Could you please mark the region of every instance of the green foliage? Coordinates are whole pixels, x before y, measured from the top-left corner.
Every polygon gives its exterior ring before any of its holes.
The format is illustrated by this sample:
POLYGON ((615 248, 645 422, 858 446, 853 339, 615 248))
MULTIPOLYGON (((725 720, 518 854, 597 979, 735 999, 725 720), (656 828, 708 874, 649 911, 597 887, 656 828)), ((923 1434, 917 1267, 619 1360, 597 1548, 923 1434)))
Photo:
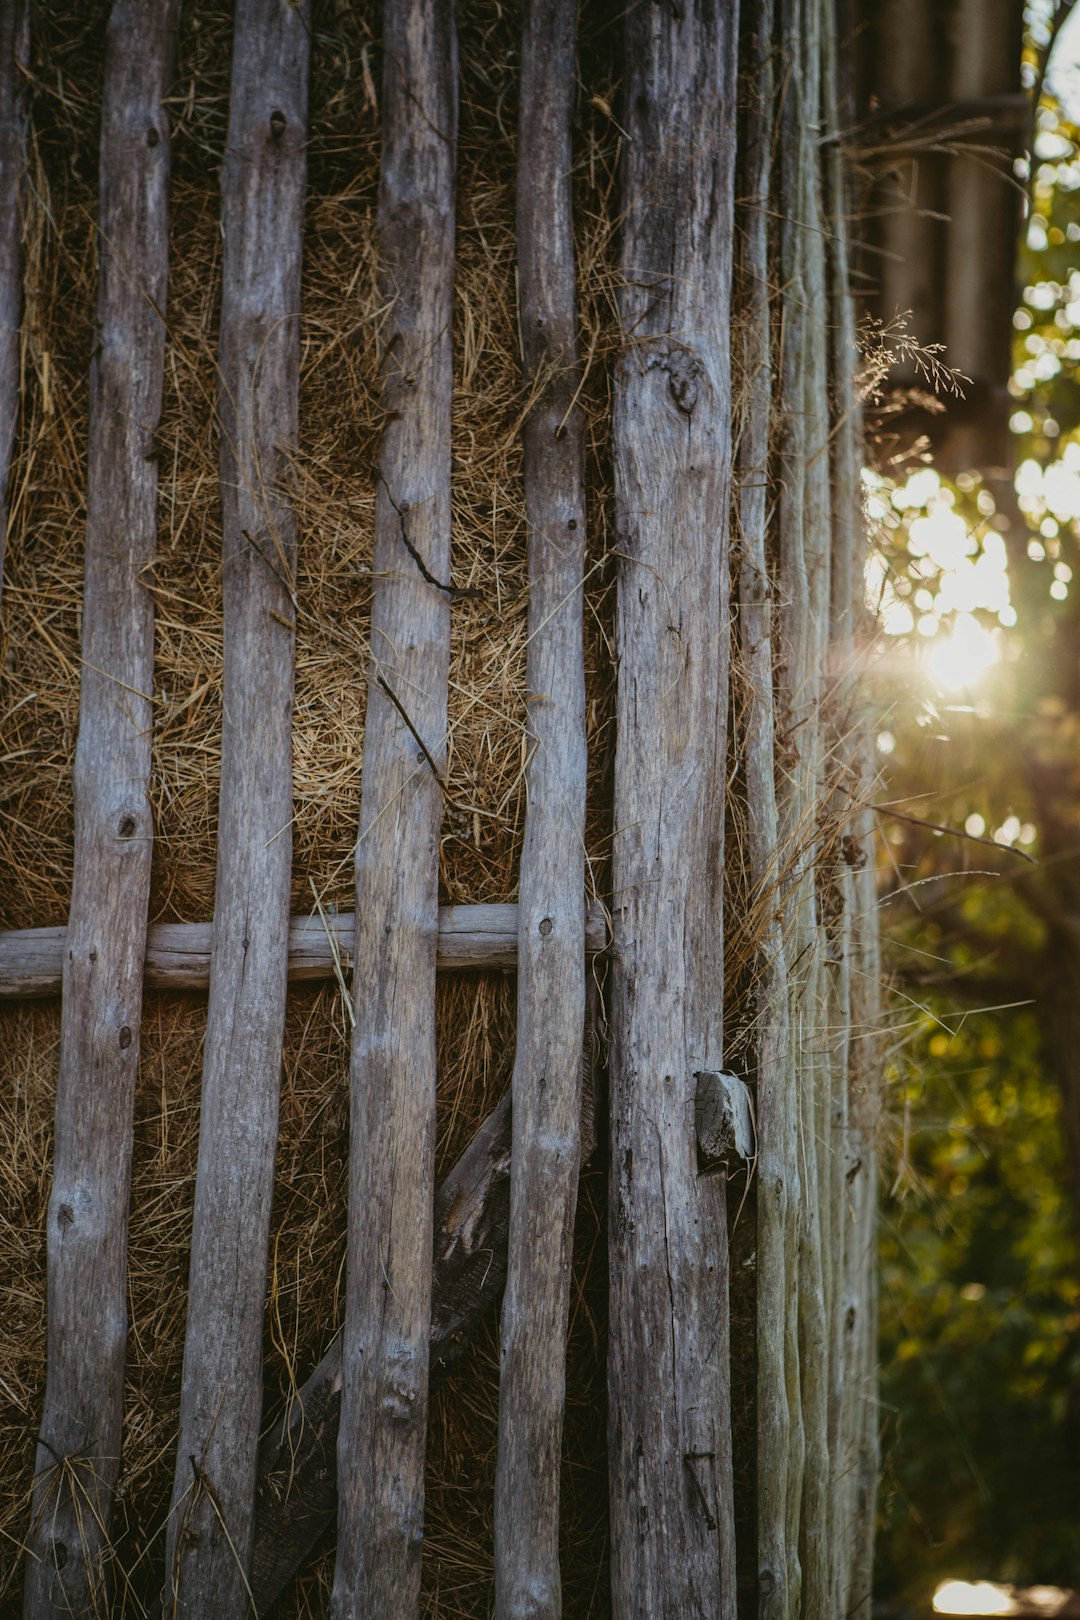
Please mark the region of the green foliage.
POLYGON ((881 1246, 882 1396, 885 1416, 879 1590, 923 1601, 937 1580, 952 1576, 1069 1584, 1076 1581, 1080 1490, 1080 1285, 1066 1193, 1057 1093, 1041 1070, 1035 1015, 1030 1012, 947 1017, 948 1029, 926 1014, 892 1069, 892 1115, 900 1140, 895 1144, 896 1184, 884 1203, 881 1246))
POLYGON ((883 1455, 878 1591, 924 1605, 936 1582, 949 1576, 1080 1585, 1080 1267, 1060 1123, 1060 1097, 1039 1003, 1041 980, 1059 966, 1047 952, 1048 926, 1076 913, 1080 882, 1080 607, 1075 579, 1080 551, 1080 130, 1048 99, 1039 114, 1029 232, 1019 260, 1023 299, 1015 319, 1014 426, 1021 470, 1016 493, 973 474, 913 505, 900 477, 872 488, 886 622, 901 630, 884 657, 889 796, 906 812, 1036 855, 1038 869, 999 849, 883 819, 884 924, 891 941, 897 1042, 888 1077, 888 1141, 881 1243, 883 1455), (998 665, 968 684, 935 681, 931 652, 964 612, 997 645, 998 665), (1006 550, 1009 605, 974 595, 959 609, 954 574, 1006 550), (936 509, 963 520, 953 568, 946 539, 926 552, 915 525, 936 509))

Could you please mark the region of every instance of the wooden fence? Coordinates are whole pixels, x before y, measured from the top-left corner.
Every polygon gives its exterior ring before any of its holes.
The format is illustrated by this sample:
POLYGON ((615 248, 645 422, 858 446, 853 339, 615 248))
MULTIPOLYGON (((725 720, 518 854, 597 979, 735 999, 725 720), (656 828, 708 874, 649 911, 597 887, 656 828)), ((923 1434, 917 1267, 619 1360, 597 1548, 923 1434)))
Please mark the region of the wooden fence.
MULTIPOLYGON (((486 813, 450 779, 454 612, 478 592, 455 554, 455 199, 460 98, 456 22, 450 0, 394 0, 382 17, 381 160, 377 212, 381 438, 371 480, 374 508, 360 810, 355 835, 355 911, 292 915, 294 676, 304 530, 297 497, 309 84, 336 24, 313 0, 236 0, 221 219, 217 400, 225 637, 214 921, 152 921, 155 560, 164 473, 156 446, 170 346, 169 178, 179 0, 113 0, 101 92, 97 323, 89 399, 81 675, 69 923, 0 933, 0 999, 61 997, 55 1148, 46 1224, 49 1344, 23 1569, 27 1619, 124 1611, 201 1617, 268 1613, 335 1523, 334 1616, 465 1613, 422 1587, 430 1388, 500 1297, 498 1440, 494 1474, 493 1611, 504 1618, 561 1614, 560 1487, 578 1175, 597 1147, 608 1164, 610 1612, 620 1616, 868 1616, 876 1465, 873 1248, 878 964, 870 812, 873 755, 859 701, 862 618, 859 416, 838 82, 848 47, 827 0, 704 1, 630 9, 618 50, 608 20, 568 0, 524 0, 517 84, 516 274, 528 607, 521 746, 526 790, 516 903, 439 905, 443 826, 486 813), (123 1468, 134 1109, 144 992, 209 990, 172 1497, 138 1577, 117 1567, 114 1505, 123 1468), (348 975, 349 1155, 344 1325, 280 1413, 264 1412, 264 1331, 288 985, 348 975), (622 79, 617 101, 586 83, 621 144, 608 317, 614 534, 598 545, 583 392, 599 339, 582 314, 578 280, 579 76, 608 52, 622 79), (512 1087, 437 1186, 437 973, 478 967, 517 973, 512 1087), (605 677, 586 667, 587 577, 598 566, 618 576, 605 677), (755 1325, 732 1347, 729 1205, 757 1223, 739 1285, 755 1325), (613 680, 611 776, 589 791, 588 743, 613 680)), ((0 526, 18 393, 19 211, 32 180, 25 89, 36 84, 22 7, 8 5, 0 29, 0 526)), ((368 58, 345 95, 376 96, 368 58)))

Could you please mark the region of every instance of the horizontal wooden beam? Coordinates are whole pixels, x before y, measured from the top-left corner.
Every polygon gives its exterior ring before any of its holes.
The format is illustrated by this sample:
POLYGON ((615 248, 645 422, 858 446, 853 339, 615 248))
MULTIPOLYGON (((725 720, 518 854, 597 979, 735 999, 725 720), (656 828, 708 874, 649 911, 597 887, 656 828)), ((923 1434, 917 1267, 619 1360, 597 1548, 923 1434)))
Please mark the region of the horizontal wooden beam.
MULTIPOLYGON (((440 971, 517 967, 517 904, 486 904, 440 907, 437 966, 440 971)), ((0 932, 0 1000, 39 998, 60 995, 66 927, 55 927, 0 932)), ((150 988, 178 990, 207 990, 210 973, 212 923, 162 923, 148 929, 145 984, 150 988)), ((348 979, 355 936, 355 914, 296 915, 290 920, 288 976, 290 982, 319 981, 334 977, 337 962, 348 979)), ((602 952, 609 943, 604 908, 595 902, 587 913, 586 950, 591 956, 602 952)))

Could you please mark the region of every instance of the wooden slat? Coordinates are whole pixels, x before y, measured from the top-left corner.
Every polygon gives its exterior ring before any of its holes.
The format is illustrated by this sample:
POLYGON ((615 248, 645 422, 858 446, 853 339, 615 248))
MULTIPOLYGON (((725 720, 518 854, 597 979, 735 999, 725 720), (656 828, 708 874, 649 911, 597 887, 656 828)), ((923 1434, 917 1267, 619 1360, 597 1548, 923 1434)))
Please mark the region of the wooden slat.
MULTIPOLYGON (((439 907, 436 967, 441 973, 474 969, 515 969, 518 961, 518 908, 513 903, 439 907)), ((0 1001, 55 996, 61 992, 66 928, 0 931, 0 1001)), ((154 924, 147 930, 144 984, 149 988, 198 991, 208 989, 210 978, 212 924, 154 924)), ((350 974, 355 946, 355 913, 291 916, 288 940, 288 982, 322 981, 335 977, 339 967, 350 974)), ((604 952, 608 940, 605 908, 595 902, 586 909, 585 948, 589 956, 604 952)))
POLYGON ((789 1385, 797 1403, 798 1362, 791 1299, 797 1275, 796 1234, 798 1169, 795 1157, 795 1078, 791 1059, 787 964, 781 916, 782 877, 778 830, 773 670, 775 655, 773 592, 767 553, 773 360, 770 304, 769 211, 774 116, 773 0, 752 0, 745 18, 747 100, 742 133, 742 333, 744 390, 738 466, 741 543, 738 620, 745 689, 742 740, 747 796, 747 851, 754 904, 753 927, 758 952, 757 1003, 756 1176, 758 1232, 756 1279, 757 1423, 757 1575, 760 1620, 785 1620, 795 1612, 791 1593, 798 1591, 798 1546, 788 1541, 787 1510, 791 1413, 789 1385))
POLYGON ((828 808, 822 705, 828 687, 831 616, 830 572, 832 543, 827 372, 830 343, 817 136, 820 113, 821 20, 824 0, 784 0, 780 14, 788 56, 782 140, 780 209, 786 234, 780 275, 785 289, 785 361, 781 405, 796 435, 803 496, 801 527, 782 538, 781 546, 798 577, 797 595, 785 591, 790 638, 801 650, 791 668, 800 678, 792 687, 792 726, 783 743, 797 757, 790 772, 792 820, 785 832, 800 849, 797 923, 803 962, 793 1010, 801 1032, 796 1049, 799 1160, 801 1168, 798 1293, 801 1399, 805 1443, 801 1514, 802 1612, 806 1620, 825 1620, 834 1613, 832 1591, 835 1554, 830 1483, 830 1355, 833 1139, 831 1122, 834 1070, 827 1014, 827 943, 818 896, 826 858, 819 843, 821 816, 828 808))
POLYGON ((559 1494, 569 1288, 579 1160, 580 1060, 585 999, 584 837, 586 766, 583 595, 585 517, 583 423, 574 400, 578 385, 577 317, 571 192, 576 0, 533 0, 526 6, 522 55, 517 201, 520 319, 526 389, 533 397, 523 430, 529 585, 527 677, 528 726, 533 746, 527 773, 528 803, 520 868, 519 953, 508 1268, 501 1322, 499 1432, 495 1492, 495 1613, 502 1620, 560 1615, 559 1494))
POLYGON ((379 456, 371 642, 357 863, 356 1018, 352 1044, 349 1215, 339 1468, 339 1533, 333 1599, 336 1618, 415 1616, 419 1607, 432 1272, 435 1112, 435 985, 439 854, 449 669, 451 346, 457 98, 456 45, 452 6, 445 0, 390 0, 384 11, 383 143, 379 216, 383 285, 387 299, 383 367, 386 425, 379 456))
POLYGON ((108 27, 102 116, 97 350, 91 365, 87 516, 79 735, 74 766, 75 850, 72 898, 64 963, 54 1176, 48 1212, 48 1367, 27 1558, 25 1611, 28 1618, 105 1612, 105 1557, 121 1444, 127 1317, 127 1239, 134 1091, 138 1057, 153 827, 148 790, 151 763, 154 606, 139 577, 155 556, 158 476, 152 446, 161 408, 168 262, 167 205, 170 130, 162 102, 169 88, 178 2, 151 7, 136 0, 116 0, 108 27))
POLYGON ((262 1331, 285 1010, 291 855, 291 720, 293 689, 296 520, 280 487, 298 428, 299 316, 310 18, 306 0, 238 0, 235 17, 230 117, 222 187, 224 249, 220 352, 221 473, 224 541, 224 713, 218 859, 187 1326, 176 1470, 166 1549, 166 1614, 241 1616, 246 1612, 262 1383, 262 1331))
MULTIPOLYGON (((845 954, 848 973, 846 1061, 847 1114, 844 1140, 837 1154, 841 1169, 842 1290, 836 1306, 840 1341, 836 1374, 840 1381, 841 1418, 833 1458, 834 1491, 840 1502, 837 1608, 846 1615, 861 1617, 871 1613, 876 1493, 879 1470, 877 1391, 877 1178, 876 1145, 882 1081, 883 1035, 873 811, 877 765, 875 717, 858 680, 873 636, 864 597, 863 564, 869 546, 860 475, 864 451, 864 426, 856 374, 859 363, 855 302, 850 284, 850 216, 855 188, 839 143, 833 143, 828 155, 833 350, 832 354, 834 541, 831 573, 834 635, 839 645, 844 694, 837 726, 849 761, 847 842, 843 846, 845 876, 845 954)), ((846 5, 826 11, 826 121, 830 127, 845 128, 854 117, 854 96, 843 48, 852 19, 846 5)))
MULTIPOLYGON (((507 1093, 439 1187, 435 1202, 430 1362, 432 1387, 450 1371, 502 1290, 506 1275, 511 1159, 511 1096, 507 1093)), ((340 1412, 341 1338, 339 1334, 263 1444, 260 1454, 258 1512, 251 1581, 258 1612, 265 1613, 297 1573, 322 1533, 333 1523, 337 1509, 336 1445, 340 1412)), ((582 1063, 580 1158, 583 1164, 595 1149, 594 1036, 595 995, 592 988, 582 1063)))
POLYGON ((2 603, 8 515, 9 477, 19 410, 20 378, 20 322, 22 303, 22 200, 25 188, 26 128, 25 70, 29 59, 29 0, 8 0, 0 9, 0 607, 2 603))
POLYGON ((727 552, 731 405, 729 337, 737 10, 728 0, 690 0, 679 8, 635 7, 627 17, 621 314, 626 341, 616 375, 613 430, 620 555, 616 628, 619 661, 613 879, 609 1404, 613 1606, 621 1616, 735 1615, 734 1537, 730 1447, 726 1230, 721 1177, 699 1175, 694 1129, 696 1072, 723 1069, 722 876, 729 619, 727 552))

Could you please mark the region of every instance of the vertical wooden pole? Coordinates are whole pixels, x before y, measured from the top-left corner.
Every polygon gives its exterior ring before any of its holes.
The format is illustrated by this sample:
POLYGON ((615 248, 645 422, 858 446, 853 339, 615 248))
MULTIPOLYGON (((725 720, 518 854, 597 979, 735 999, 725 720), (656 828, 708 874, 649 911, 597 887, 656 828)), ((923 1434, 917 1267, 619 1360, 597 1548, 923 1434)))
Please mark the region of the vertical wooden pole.
POLYGON ((8 0, 0 9, 0 607, 2 603, 8 512, 9 477, 18 417, 20 386, 20 322, 22 302, 22 203, 25 186, 26 136, 26 96, 23 76, 29 59, 29 0, 8 0))
POLYGON ((575 87, 575 0, 528 0, 523 39, 517 199, 521 323, 526 385, 536 396, 524 423, 525 485, 529 561, 528 728, 532 750, 527 776, 528 803, 520 875, 517 1034, 513 1087, 513 1142, 507 1283, 502 1311, 499 1440, 495 1498, 496 1613, 500 1620, 555 1618, 562 1612, 558 1551, 560 1474, 570 1270, 580 1148, 581 1057, 585 1000, 584 828, 586 775, 585 692, 583 657, 584 481, 583 424, 575 402, 578 372, 576 287, 571 200, 571 120, 575 87))
MULTIPOLYGON (((837 730, 847 765, 843 786, 850 814, 844 843, 845 951, 847 969, 844 1136, 838 1149, 841 1284, 835 1306, 839 1346, 835 1371, 840 1409, 833 1461, 833 1493, 838 1503, 836 1610, 855 1620, 865 1620, 871 1609, 876 1490, 879 1467, 877 1428, 877 1188, 876 1137, 881 1078, 881 976, 872 810, 876 772, 874 723, 857 680, 871 629, 864 600, 863 563, 868 544, 860 477, 863 449, 863 422, 856 382, 858 358, 855 304, 849 282, 851 188, 838 138, 827 147, 831 253, 834 534, 832 570, 833 630, 844 676, 837 730)), ((843 69, 845 44, 853 24, 849 7, 841 4, 839 19, 831 6, 825 9, 825 116, 828 135, 851 126, 854 104, 843 69)))
POLYGON ((153 828, 148 792, 152 752, 153 602, 140 577, 155 556, 158 478, 152 440, 161 411, 168 262, 167 211, 169 128, 163 101, 170 85, 178 0, 152 7, 135 0, 116 0, 108 27, 102 112, 97 350, 91 365, 86 549, 79 734, 74 769, 76 862, 65 954, 53 1185, 48 1212, 48 1366, 27 1557, 26 1616, 101 1614, 107 1608, 106 1564, 112 1497, 120 1465, 127 1324, 127 1241, 134 1089, 138 1058, 153 828))
POLYGON ((619 1616, 735 1615, 727 1349, 726 1234, 714 1180, 699 1180, 695 1139, 696 1073, 723 1067, 722 884, 729 626, 728 557, 731 392, 729 355, 737 8, 732 0, 690 0, 678 8, 634 7, 627 16, 621 315, 625 349, 616 374, 613 429, 620 558, 616 626, 619 666, 614 800, 610 1243, 611 1289, 609 1372, 613 1604, 619 1616))
POLYGON ((176 1472, 167 1536, 165 1613, 202 1617, 246 1614, 262 1383, 263 1318, 285 1011, 291 857, 291 719, 293 694, 296 520, 282 489, 287 448, 297 437, 300 279, 305 184, 310 16, 306 0, 238 0, 234 29, 230 118, 223 181, 224 252, 220 352, 221 475, 224 542, 224 714, 217 874, 188 1313, 176 1472))
POLYGON ((335 1617, 413 1617, 419 1609, 432 1273, 435 1112, 435 983, 439 858, 450 644, 450 458, 455 167, 457 115, 456 38, 451 0, 390 0, 384 11, 383 146, 379 222, 387 310, 383 367, 387 422, 379 458, 370 660, 357 862, 356 1017, 352 1044, 349 1218, 341 1416, 338 1444, 339 1532, 333 1599, 335 1617))
POLYGON ((776 787, 775 620, 767 547, 769 513, 770 439, 773 407, 769 237, 772 153, 776 110, 773 58, 774 0, 752 0, 745 19, 745 75, 750 91, 744 122, 743 157, 742 306, 744 409, 739 451, 739 510, 741 537, 738 619, 746 692, 742 740, 747 784, 748 850, 759 956, 756 1114, 758 1242, 756 1275, 757 1421, 757 1524, 759 1613, 763 1620, 789 1620, 796 1612, 800 1584, 797 1541, 789 1540, 787 1511, 793 1409, 799 1411, 797 1341, 789 1329, 792 1299, 797 1297, 797 1226, 800 1182, 794 1125, 797 1103, 790 1034, 788 967, 782 918, 784 904, 776 787))

